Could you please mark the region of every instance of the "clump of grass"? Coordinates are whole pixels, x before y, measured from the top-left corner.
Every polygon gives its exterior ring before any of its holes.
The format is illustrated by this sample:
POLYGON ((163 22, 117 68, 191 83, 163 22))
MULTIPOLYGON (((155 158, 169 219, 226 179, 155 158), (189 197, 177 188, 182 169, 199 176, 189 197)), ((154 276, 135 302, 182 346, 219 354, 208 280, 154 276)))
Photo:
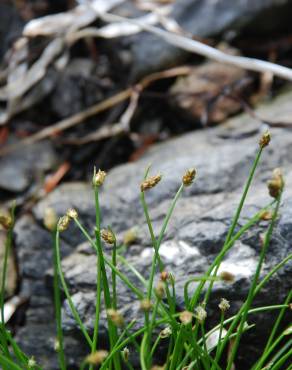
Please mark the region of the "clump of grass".
MULTIPOLYGON (((273 201, 269 203, 239 228, 238 221, 263 151, 271 140, 268 132, 261 137, 258 150, 240 200, 224 243, 221 250, 203 276, 195 276, 185 282, 184 291, 185 310, 178 313, 176 308, 175 277, 167 270, 159 253, 160 247, 176 204, 187 186, 192 186, 196 176, 195 168, 187 170, 165 216, 161 229, 157 234, 154 230, 146 200, 146 193, 159 184, 162 179, 161 175, 149 176, 150 167, 146 170, 144 178, 140 186, 140 198, 154 251, 149 278, 144 277, 122 256, 125 245, 118 245, 114 231, 110 227, 101 230, 101 213, 99 203, 99 191, 101 186, 105 186, 106 175, 104 171, 95 171, 92 180, 96 214, 96 221, 93 238, 80 221, 76 210, 71 209, 57 221, 52 211, 47 212, 45 224, 52 232, 54 243, 53 263, 54 267, 54 296, 56 323, 56 349, 58 353, 60 370, 67 369, 62 327, 61 288, 66 297, 73 316, 88 346, 88 354, 79 369, 91 369, 95 368, 119 370, 123 368, 134 369, 130 359, 133 353, 139 358, 141 370, 157 369, 172 370, 198 369, 203 370, 234 369, 243 333, 249 330, 254 330, 254 325, 247 322, 250 315, 262 312, 279 311, 263 351, 253 366, 252 370, 292 368, 289 364, 292 354, 291 326, 282 331, 283 318, 287 309, 291 309, 291 290, 282 304, 252 308, 253 302, 256 296, 269 281, 272 276, 292 258, 292 253, 277 265, 260 281, 260 275, 278 215, 284 186, 282 173, 277 168, 268 184, 269 193, 273 197, 273 201), (233 276, 227 272, 218 275, 219 267, 226 254, 240 237, 262 219, 269 220, 269 225, 265 234, 256 270, 251 282, 247 296, 237 314, 229 317, 229 309, 232 303, 223 298, 218 303, 219 323, 207 332, 208 306, 214 285, 218 281, 232 280, 233 276), (72 299, 62 270, 60 250, 60 233, 70 227, 71 221, 75 223, 81 232, 96 252, 96 267, 97 273, 94 332, 90 334, 81 319, 72 299), (140 302, 141 311, 144 316, 144 326, 134 331, 135 320, 128 322, 119 311, 120 304, 117 292, 117 279, 121 280, 135 295, 140 302), (105 349, 99 339, 100 313, 102 300, 106 308, 109 343, 109 347, 105 349), (133 284, 127 276, 119 270, 118 261, 126 266, 139 280, 144 288, 139 288, 133 284), (167 352, 160 358, 162 365, 155 364, 161 341, 167 341, 167 352), (110 244, 112 253, 110 259, 104 254, 103 243, 110 244), (154 287, 154 277, 159 271, 160 281, 154 287), (190 292, 190 282, 197 282, 196 288, 190 292), (107 274, 106 265, 111 270, 111 276, 107 274)), ((5 326, 3 306, 7 258, 11 245, 15 211, 11 210, 11 223, 2 221, 2 225, 7 228, 7 239, 1 290, 0 364, 3 369, 42 369, 33 358, 28 358, 20 349, 5 326)))

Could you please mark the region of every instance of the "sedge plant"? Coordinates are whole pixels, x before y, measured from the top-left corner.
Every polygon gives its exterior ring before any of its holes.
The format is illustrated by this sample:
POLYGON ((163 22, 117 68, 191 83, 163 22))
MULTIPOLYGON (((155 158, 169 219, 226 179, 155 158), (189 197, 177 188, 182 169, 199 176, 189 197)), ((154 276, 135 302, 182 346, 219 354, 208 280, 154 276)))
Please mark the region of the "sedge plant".
MULTIPOLYGON (((159 252, 169 223, 177 203, 187 187, 192 186, 197 176, 195 168, 188 169, 182 177, 181 183, 168 208, 160 230, 155 230, 151 218, 151 212, 147 204, 147 194, 163 180, 161 175, 149 176, 150 167, 147 169, 140 185, 140 199, 153 249, 153 254, 149 276, 145 277, 125 257, 126 244, 119 244, 112 227, 102 228, 102 212, 100 206, 100 188, 106 185, 106 172, 99 170, 94 172, 92 183, 96 220, 93 230, 86 230, 75 209, 70 209, 57 221, 52 209, 46 214, 45 225, 53 234, 54 298, 56 325, 56 349, 61 370, 69 369, 67 364, 65 336, 62 327, 62 297, 65 296, 72 315, 88 349, 88 355, 80 365, 81 370, 98 368, 105 370, 135 369, 132 360, 133 356, 139 363, 139 369, 146 370, 154 369, 175 370, 230 370, 237 366, 239 349, 245 332, 257 329, 252 322, 253 315, 277 312, 276 318, 261 354, 250 370, 281 369, 291 370, 292 348, 291 325, 284 325, 285 314, 291 307, 292 290, 288 291, 286 301, 273 305, 253 308, 254 299, 269 282, 272 277, 292 259, 292 254, 287 256, 262 277, 262 269, 279 214, 284 186, 283 175, 279 169, 275 170, 268 184, 268 188, 272 201, 253 215, 245 224, 239 225, 240 217, 262 156, 270 141, 270 132, 265 132, 260 139, 258 149, 224 243, 220 251, 203 275, 196 275, 185 281, 184 290, 184 310, 177 311, 176 286, 175 277, 165 264, 159 252), (247 295, 237 313, 229 315, 233 303, 222 297, 218 304, 219 322, 212 329, 208 324, 208 310, 212 295, 214 285, 221 281, 233 281, 234 276, 227 272, 219 273, 220 266, 226 254, 243 235, 263 219, 270 221, 263 239, 256 269, 251 281, 247 295), (72 221, 96 252, 96 292, 94 325, 92 333, 85 325, 72 298, 62 267, 60 234, 69 228, 72 221), (139 302, 144 324, 137 328, 135 319, 129 320, 122 315, 117 286, 118 281, 125 285, 133 294, 139 302), (106 310, 108 337, 108 345, 105 349, 99 332, 102 306, 106 310), (120 269, 121 264, 139 281, 139 287, 120 269)), ((23 353, 7 328, 4 321, 4 292, 7 267, 7 256, 11 247, 15 211, 11 211, 10 223, 0 218, 2 226, 6 227, 7 233, 1 290, 0 365, 2 369, 43 369, 34 359, 23 353)))

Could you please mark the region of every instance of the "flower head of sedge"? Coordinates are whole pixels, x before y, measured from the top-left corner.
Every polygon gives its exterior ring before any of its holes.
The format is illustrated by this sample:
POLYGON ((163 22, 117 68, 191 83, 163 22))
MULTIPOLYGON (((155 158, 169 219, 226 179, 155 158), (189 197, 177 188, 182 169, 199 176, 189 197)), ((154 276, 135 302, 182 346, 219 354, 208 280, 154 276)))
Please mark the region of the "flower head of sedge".
POLYGON ((128 348, 129 347, 123 347, 125 348, 121 351, 125 362, 127 362, 129 358, 130 352, 128 348))
POLYGON ((153 306, 151 301, 150 300, 146 298, 146 299, 141 300, 140 305, 140 309, 145 312, 149 312, 152 308, 152 306, 153 306))
POLYGON ((108 355, 108 351, 104 350, 99 350, 91 354, 86 357, 86 363, 93 365, 99 365, 105 360, 108 355))
POLYGON ((107 229, 103 229, 102 231, 101 229, 101 238, 108 244, 114 244, 116 242, 116 238, 114 234, 111 230, 107 229))
POLYGON ((124 319, 121 313, 118 311, 114 309, 109 309, 108 308, 107 313, 108 316, 115 326, 120 327, 122 327, 124 324, 124 319))
POLYGON ((54 350, 57 352, 59 352, 61 348, 59 340, 56 338, 54 341, 54 350))
POLYGON ((190 186, 193 182, 193 181, 195 178, 196 174, 196 170, 193 168, 189 169, 188 169, 184 175, 182 179, 183 185, 186 186, 190 186))
POLYGON ((182 324, 186 325, 192 322, 193 317, 193 313, 189 311, 182 311, 179 316, 179 318, 182 323, 182 324))
POLYGON ((262 149, 263 148, 269 145, 271 139, 271 135, 269 131, 267 130, 262 136, 259 141, 259 145, 262 149))
POLYGON ((37 364, 33 356, 28 360, 28 361, 27 365, 28 369, 34 369, 37 364))
POLYGON ((11 216, 2 214, 0 214, 0 224, 3 228, 7 230, 11 228, 13 224, 13 222, 11 216))
POLYGON ((55 228, 57 224, 57 217, 56 213, 54 209, 50 207, 49 207, 45 209, 44 213, 44 217, 43 219, 44 225, 48 230, 53 231, 55 228))
POLYGON ((161 330, 160 334, 159 334, 162 339, 170 337, 172 334, 172 330, 170 326, 165 327, 163 330, 161 330))
POLYGON ((60 218, 58 222, 57 227, 58 231, 62 232, 66 230, 68 227, 70 223, 70 219, 68 215, 65 215, 61 217, 60 218))
POLYGON ((173 286, 175 283, 175 277, 173 273, 169 273, 168 275, 168 279, 173 286))
POLYGON ((195 311, 195 315, 196 319, 200 322, 198 323, 203 323, 207 316, 207 313, 203 306, 199 305, 200 306, 196 307, 195 311))
POLYGON ((72 208, 68 209, 66 213, 69 218, 72 219, 76 219, 78 218, 78 214, 76 210, 72 208))
POLYGON ((233 283, 235 279, 235 276, 231 273, 227 271, 222 271, 219 275, 220 279, 224 281, 225 282, 229 283, 233 283))
POLYGON ((218 306, 219 308, 222 312, 226 312, 230 307, 229 301, 224 298, 221 298, 221 300, 218 306))
POLYGON ((160 277, 161 281, 165 281, 164 282, 168 280, 169 277, 169 273, 167 271, 163 271, 160 273, 160 277))
POLYGON ((274 169, 271 180, 269 180, 267 184, 270 196, 274 198, 278 198, 284 187, 284 181, 282 172, 280 168, 275 168, 277 169, 274 169))
POLYGON ((94 170, 94 173, 92 181, 93 185, 93 186, 97 186, 97 187, 101 186, 104 182, 106 177, 106 172, 99 169, 97 173, 95 168, 94 170))
POLYGON ((162 281, 158 281, 158 282, 155 288, 155 292, 158 298, 161 299, 164 297, 165 293, 165 286, 163 282, 162 281))
POLYGON ((260 215, 260 219, 264 221, 268 221, 272 219, 273 215, 273 212, 269 210, 266 210, 262 211, 260 215))
POLYGON ((141 191, 142 192, 143 192, 152 188, 156 186, 160 181, 162 177, 159 173, 158 175, 150 177, 142 182, 140 187, 141 191))

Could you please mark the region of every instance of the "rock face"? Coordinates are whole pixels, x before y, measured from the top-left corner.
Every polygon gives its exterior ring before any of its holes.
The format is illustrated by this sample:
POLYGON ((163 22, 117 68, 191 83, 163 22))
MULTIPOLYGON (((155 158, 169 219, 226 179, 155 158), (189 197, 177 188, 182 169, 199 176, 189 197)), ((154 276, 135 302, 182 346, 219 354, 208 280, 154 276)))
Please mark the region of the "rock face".
MULTIPOLYGON (((146 194, 155 231, 158 235, 169 204, 180 184, 182 175, 188 167, 197 167, 198 176, 194 184, 184 192, 178 203, 161 246, 160 253, 168 271, 172 272, 176 279, 176 291, 179 308, 183 309, 183 286, 187 279, 204 272, 222 246, 258 146, 257 142, 265 127, 252 118, 244 114, 215 129, 191 133, 154 147, 138 162, 117 167, 109 173, 101 193, 102 227, 110 225, 121 239, 127 229, 137 226, 138 237, 135 243, 127 248, 125 256, 144 277, 148 275, 153 251, 139 200, 139 185, 148 164, 152 163, 151 173, 161 172, 163 176, 162 182, 146 194)), ((52 359, 54 332, 52 301, 49 294, 51 283, 50 261, 51 248, 47 233, 39 225, 46 207, 53 206, 60 215, 72 206, 78 209, 81 221, 93 231, 94 211, 92 192, 88 184, 63 184, 34 208, 34 220, 25 216, 16 224, 16 244, 23 284, 22 291, 31 296, 26 323, 16 337, 24 349, 44 362, 46 369, 57 369, 56 361, 52 359)), ((282 167, 285 175, 286 187, 281 211, 264 266, 264 274, 291 252, 292 220, 292 150, 292 136, 289 128, 272 129, 272 142, 265 150, 240 220, 240 225, 271 200, 265 184, 275 167, 282 167)), ((64 259, 63 268, 80 315, 89 329, 93 328, 95 296, 96 262, 93 252, 76 229, 72 228, 62 234, 64 259)), ((209 319, 213 324, 220 296, 230 300, 233 313, 240 307, 249 288, 251 278, 255 270, 260 249, 260 235, 267 229, 267 222, 263 221, 247 233, 234 246, 224 260, 221 269, 235 274, 234 283, 216 283, 208 309, 209 319)), ((255 306, 283 303, 292 281, 292 266, 291 261, 275 275, 256 300, 255 306)), ((69 312, 68 303, 64 300, 64 325, 70 362, 73 368, 87 351, 77 326, 69 312)), ((259 326, 246 337, 245 353, 250 350, 248 358, 241 351, 241 369, 248 369, 253 359, 257 341, 265 335, 272 316, 266 314, 249 318, 259 326)), ((292 112, 291 104, 292 92, 286 92, 273 102, 256 110, 259 116, 271 121, 285 122, 292 112)), ((139 304, 136 297, 119 281, 118 286, 119 298, 118 305, 128 321, 134 317, 138 317, 137 326, 141 325, 141 315, 138 309, 139 304)), ((135 276, 121 264, 119 268, 136 284, 141 287, 135 276)), ((100 333, 102 344, 106 339, 106 329, 102 322, 100 333)), ((109 249, 105 246, 106 253, 110 253, 109 249)))
POLYGON ((21 35, 22 28, 24 23, 23 21, 17 13, 14 6, 8 2, 4 1, 0 3, 0 62, 4 55, 7 50, 15 39, 21 35))
POLYGON ((1 174, 0 183, 0 189, 16 193, 25 191, 37 177, 43 176, 45 172, 53 168, 58 161, 56 153, 52 145, 49 141, 45 141, 45 142, 23 148, 13 152, 4 157, 0 157, 0 170, 1 174), (34 166, 30 165, 34 162, 34 166))
MULTIPOLYGON (((197 37, 212 37, 220 35, 227 31, 246 32, 259 35, 274 30, 281 31, 286 31, 291 25, 288 15, 292 8, 292 0, 242 0, 238 1, 228 0, 176 0, 174 7, 170 17, 176 20, 183 30, 197 37)), ((159 39, 155 36, 147 33, 143 33, 134 38, 131 47, 133 54, 133 76, 137 77, 142 75, 175 65, 187 56, 185 52, 172 46, 159 39)))

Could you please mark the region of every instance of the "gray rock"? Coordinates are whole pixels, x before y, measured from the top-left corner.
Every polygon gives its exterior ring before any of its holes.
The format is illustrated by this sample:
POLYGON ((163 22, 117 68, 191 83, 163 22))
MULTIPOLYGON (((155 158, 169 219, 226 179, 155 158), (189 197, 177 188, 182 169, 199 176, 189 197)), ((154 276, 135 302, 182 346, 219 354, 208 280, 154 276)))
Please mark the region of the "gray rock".
MULTIPOLYGON (((47 283, 45 279, 45 272, 52 268, 53 258, 53 239, 49 232, 45 230, 34 222, 33 217, 24 215, 17 221, 14 229, 17 260, 19 261, 19 279, 21 282, 19 295, 28 300, 28 308, 25 315, 25 325, 18 330, 16 335, 16 339, 24 352, 35 355, 37 359, 45 369, 58 369, 58 364, 56 352, 54 346, 56 335, 56 327, 54 317, 54 311, 52 299, 52 282, 47 283)), ((62 244, 62 255, 65 256, 71 251, 71 247, 64 242, 62 244)), ((69 355, 74 347, 74 340, 67 337, 67 344, 69 355)), ((80 343, 78 343, 79 353, 81 350, 80 343)))
POLYGON ((27 189, 31 183, 53 167, 57 162, 57 156, 50 141, 44 141, 44 142, 20 148, 12 153, 0 158, 0 171, 1 175, 0 180, 0 189, 13 192, 21 192, 27 189))
POLYGON ((52 96, 52 111, 61 118, 63 118, 77 113, 81 111, 85 108, 92 105, 98 101, 102 100, 104 95, 101 87, 102 83, 94 68, 95 66, 93 62, 88 59, 76 58, 71 61, 68 66, 61 75, 52 96))
MULTIPOLYGON (((164 178, 155 188, 146 193, 155 232, 158 234, 168 207, 181 181, 181 177, 187 168, 195 166, 198 170, 198 176, 194 184, 185 190, 177 205, 160 249, 160 253, 168 271, 172 272, 176 279, 176 289, 178 309, 184 309, 183 287, 187 279, 204 273, 222 245, 240 196, 258 145, 258 140, 264 127, 253 119, 244 114, 228 121, 226 125, 206 131, 190 133, 151 148, 138 162, 120 166, 110 171, 101 193, 102 226, 111 225, 121 239, 125 231, 133 226, 138 228, 138 237, 135 243, 124 252, 126 258, 146 279, 149 274, 153 252, 139 199, 139 186, 145 169, 150 162, 154 165, 150 173, 162 172, 164 178), (247 127, 242 136, 242 124, 247 127)), ((272 129, 272 142, 265 150, 239 222, 243 224, 262 207, 271 201, 266 188, 266 182, 275 166, 281 166, 285 174, 286 188, 280 214, 262 272, 262 276, 291 252, 292 218, 291 210, 292 182, 292 136, 289 129, 272 129)), ((221 296, 231 300, 231 314, 241 306, 249 288, 251 278, 255 271, 261 246, 260 235, 267 229, 268 221, 262 221, 243 236, 226 256, 220 269, 234 274, 234 283, 215 283, 208 310, 210 326, 218 319, 218 302, 221 296)), ((16 242, 21 269, 36 292, 44 291, 36 297, 31 297, 32 304, 27 313, 29 319, 23 331, 27 333, 29 339, 38 329, 44 331, 43 318, 47 316, 53 320, 53 315, 47 309, 49 299, 45 292, 51 285, 51 271, 44 272, 46 267, 31 269, 29 258, 40 260, 39 247, 45 253, 49 247, 46 242, 48 235, 29 219, 21 219, 16 226, 16 242), (25 257, 31 242, 33 246, 31 257, 25 257), (31 231, 36 237, 31 241, 29 237, 31 231), (35 225, 26 230, 27 225, 35 225), (37 319, 40 314, 39 325, 37 319)), ((93 331, 94 317, 96 268, 95 253, 76 230, 70 227, 69 231, 63 234, 62 249, 67 256, 63 260, 63 269, 75 303, 81 317, 89 331, 93 331), (69 245, 78 246, 71 254, 69 245)), ((92 232, 94 224, 94 210, 92 190, 87 183, 65 184, 51 193, 34 208, 35 220, 40 221, 46 207, 53 206, 62 215, 71 206, 78 208, 81 220, 92 232)), ((290 260, 271 280, 255 301, 256 306, 283 302, 292 282, 292 264, 290 260)), ((238 369, 247 369, 256 354, 253 345, 266 335, 272 316, 265 313, 249 319, 258 325, 246 340, 244 351, 250 351, 248 358, 240 352, 241 364, 238 369)), ((86 348, 78 348, 78 343, 84 345, 79 329, 72 317, 66 299, 63 307, 66 338, 74 342, 69 357, 70 363, 80 363, 80 359, 86 352, 86 348)), ((257 110, 258 115, 271 120, 284 121, 291 113, 292 91, 288 92, 257 110)), ((129 322, 133 317, 137 318, 136 328, 142 325, 143 321, 137 297, 118 279, 118 305, 129 322)), ((22 339, 29 353, 36 354, 44 362, 50 351, 49 343, 42 341, 30 346, 26 339, 22 339)), ((119 268, 135 284, 143 289, 136 276, 119 262, 119 268)), ((103 310, 100 337, 105 346, 107 337, 103 310)), ((105 254, 110 257, 110 249, 104 245, 105 254)), ((46 369, 57 369, 52 362, 46 369)), ((189 287, 190 293, 195 287, 195 283, 189 287)))
MULTIPOLYGON (((238 1, 228 0, 179 0, 175 2, 173 10, 169 16, 176 20, 183 30, 197 37, 212 37, 220 35, 227 31, 244 32, 249 32, 253 34, 261 34, 270 32, 274 30, 279 31, 291 26, 288 15, 292 7, 292 2, 288 0, 242 0, 238 1)), ((147 33, 143 33, 133 38, 129 41, 133 56, 133 67, 132 72, 134 78, 159 70, 176 65, 186 58, 187 53, 166 43, 155 36, 147 33)))
POLYGON ((24 22, 19 15, 14 5, 10 2, 1 2, 0 5, 0 63, 2 58, 15 39, 20 36, 23 28, 24 22))

